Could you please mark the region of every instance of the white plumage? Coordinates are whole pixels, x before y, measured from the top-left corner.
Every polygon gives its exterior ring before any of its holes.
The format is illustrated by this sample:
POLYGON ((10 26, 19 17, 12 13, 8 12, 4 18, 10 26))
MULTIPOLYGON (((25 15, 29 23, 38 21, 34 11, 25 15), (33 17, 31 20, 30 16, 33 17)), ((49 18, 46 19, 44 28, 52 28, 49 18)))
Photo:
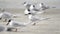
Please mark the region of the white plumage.
POLYGON ((12 20, 9 20, 7 24, 5 24, 11 27, 15 27, 17 30, 17 27, 25 27, 31 24, 30 22, 28 23, 24 23, 12 20))
POLYGON ((25 1, 23 4, 25 8, 26 7, 28 9, 29 9, 31 5, 32 4, 25 1))
MULTIPOLYGON (((37 12, 41 14, 42 13, 44 13, 44 9, 45 10, 50 8, 50 6, 48 6, 43 3, 35 3, 37 4, 33 3, 23 2, 25 3, 23 3, 27 10, 28 9, 33 10, 35 12, 37 12)), ((34 12, 30 12, 32 13, 34 12)))
POLYGON ((29 9, 25 9, 24 14, 27 15, 29 13, 31 12, 27 10, 29 9))
POLYGON ((32 6, 34 5, 26 2, 23 3, 26 8, 24 12, 24 14, 26 14, 30 13, 30 9, 31 11, 34 7, 32 6))
POLYGON ((40 10, 44 10, 49 9, 49 6, 48 6, 43 3, 41 3, 39 4, 40 10))
POLYGON ((21 23, 23 22, 12 21, 10 23, 9 21, 9 26, 13 27, 17 27, 24 26, 26 25, 21 23))
POLYGON ((8 18, 12 17, 12 14, 8 12, 3 12, 2 14, 1 12, 1 17, 5 17, 8 18))
POLYGON ((4 13, 0 13, 0 18, 3 19, 8 20, 12 18, 13 16, 11 13, 7 12, 2 12, 4 13))
POLYGON ((11 20, 11 21, 6 24, 12 27, 24 27, 28 25, 29 24, 30 24, 30 22, 28 23, 24 23, 16 21, 11 20))
POLYGON ((25 13, 29 14, 27 12, 35 14, 41 13, 40 14, 45 12, 42 10, 41 9, 43 8, 36 9, 35 5, 31 5, 29 9, 31 11, 26 10, 28 11, 25 13))
POLYGON ((8 12, 3 12, 1 13, 0 14, 0 19, 5 19, 3 20, 8 21, 10 19, 15 18, 21 15, 15 14, 15 15, 8 12))
POLYGON ((34 26, 36 23, 36 22, 47 19, 49 18, 42 18, 36 15, 30 14, 29 13, 28 18, 33 24, 34 26))

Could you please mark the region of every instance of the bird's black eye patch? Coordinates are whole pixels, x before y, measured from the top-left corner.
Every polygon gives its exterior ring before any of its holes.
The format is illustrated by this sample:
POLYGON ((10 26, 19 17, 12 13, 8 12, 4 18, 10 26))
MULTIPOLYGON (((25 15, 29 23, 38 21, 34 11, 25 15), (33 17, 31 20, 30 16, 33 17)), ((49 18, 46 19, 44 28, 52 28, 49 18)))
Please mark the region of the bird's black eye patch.
POLYGON ((35 7, 35 5, 32 6, 35 7))
POLYGON ((30 11, 30 9, 27 10, 30 11))
POLYGON ((11 18, 10 20, 7 22, 11 22, 11 18))

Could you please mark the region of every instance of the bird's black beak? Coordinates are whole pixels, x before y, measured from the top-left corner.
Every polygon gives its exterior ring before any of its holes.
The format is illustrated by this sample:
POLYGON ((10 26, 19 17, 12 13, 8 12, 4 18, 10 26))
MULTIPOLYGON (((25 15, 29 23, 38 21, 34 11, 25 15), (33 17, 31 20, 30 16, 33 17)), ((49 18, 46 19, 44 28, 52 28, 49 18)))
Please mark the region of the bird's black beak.
POLYGON ((24 14, 26 15, 30 15, 32 13, 27 13, 29 14, 24 14))
POLYGON ((8 23, 5 25, 7 25, 11 22, 11 18, 9 21, 8 19, 8 23))
POLYGON ((10 23, 8 22, 6 25, 8 25, 10 23))
POLYGON ((30 14, 32 13, 27 13, 30 14))

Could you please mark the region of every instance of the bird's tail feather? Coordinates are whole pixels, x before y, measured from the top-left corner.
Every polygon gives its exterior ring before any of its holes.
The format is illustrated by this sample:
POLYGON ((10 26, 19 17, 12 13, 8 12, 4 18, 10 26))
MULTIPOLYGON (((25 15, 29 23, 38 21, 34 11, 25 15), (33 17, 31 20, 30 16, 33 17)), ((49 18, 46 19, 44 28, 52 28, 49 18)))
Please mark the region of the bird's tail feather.
POLYGON ((42 21, 40 20, 45 20, 50 19, 48 17, 46 18, 41 18, 38 20, 42 21))

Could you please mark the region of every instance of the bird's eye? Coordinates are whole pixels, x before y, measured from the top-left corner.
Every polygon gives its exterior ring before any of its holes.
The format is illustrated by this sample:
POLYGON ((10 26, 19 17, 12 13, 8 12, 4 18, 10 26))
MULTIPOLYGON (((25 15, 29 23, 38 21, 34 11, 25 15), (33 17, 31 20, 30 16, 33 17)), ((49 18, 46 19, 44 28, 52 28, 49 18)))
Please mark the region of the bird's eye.
POLYGON ((32 6, 35 7, 35 5, 32 6))
POLYGON ((11 20, 7 21, 10 22, 11 22, 11 20))
POLYGON ((30 11, 30 9, 27 10, 30 11))

